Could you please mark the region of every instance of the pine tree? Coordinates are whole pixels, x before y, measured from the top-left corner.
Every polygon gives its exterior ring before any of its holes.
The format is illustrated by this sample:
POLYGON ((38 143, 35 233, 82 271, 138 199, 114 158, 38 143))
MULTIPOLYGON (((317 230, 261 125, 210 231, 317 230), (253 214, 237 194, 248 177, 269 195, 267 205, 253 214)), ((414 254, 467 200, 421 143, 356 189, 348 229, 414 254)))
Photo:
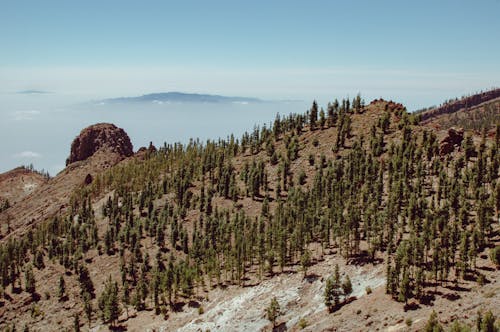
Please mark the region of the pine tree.
POLYGON ((319 114, 319 125, 320 129, 324 128, 324 126, 326 122, 325 112, 324 111, 322 107, 319 114))
POLYGON ((35 279, 32 266, 29 264, 26 269, 25 274, 25 287, 26 291, 30 293, 32 295, 34 295, 36 291, 35 279))
POLYGON ((80 330, 80 325, 79 316, 78 314, 74 314, 74 323, 73 321, 74 330, 75 332, 79 332, 80 330))
POLYGON ((326 280, 326 282, 324 294, 324 302, 325 306, 330 310, 331 313, 333 306, 334 308, 334 301, 335 293, 337 290, 335 289, 334 282, 332 277, 331 277, 326 280))
POLYGON ((407 304, 409 298, 411 294, 410 283, 409 274, 408 270, 406 270, 401 281, 400 289, 398 297, 398 300, 407 304))
POLYGON ((434 309, 430 316, 424 328, 425 332, 444 332, 444 330, 443 328, 438 321, 436 311, 435 313, 434 309))
POLYGON ((499 330, 495 325, 495 318, 492 312, 491 311, 487 311, 483 317, 483 318, 480 325, 480 331, 483 332, 496 332, 499 330))
POLYGON ((351 281, 349 276, 347 274, 343 283, 342 282, 342 287, 344 298, 347 301, 349 298, 353 290, 351 281))
POLYGON ((113 327, 121 312, 119 305, 118 291, 118 287, 117 283, 112 281, 111 276, 110 276, 105 284, 105 288, 98 301, 99 307, 103 321, 110 323, 113 327))
POLYGON ((276 321, 278 317, 282 315, 281 308, 275 296, 271 300, 270 304, 266 310, 266 312, 268 320, 272 322, 274 328, 276 325, 276 321))
POLYGON ((466 160, 469 161, 471 157, 475 156, 476 153, 474 145, 472 138, 472 136, 466 136, 464 140, 463 141, 462 146, 465 153, 466 160))
POLYGON ((93 312, 93 308, 91 300, 91 296, 89 293, 85 293, 83 297, 84 305, 84 310, 88 323, 89 329, 91 325, 92 316, 93 312))
POLYGON ((301 259, 301 264, 304 274, 303 278, 305 279, 307 276, 307 272, 308 268, 311 263, 311 254, 309 250, 307 249, 305 249, 302 254, 301 259))
POLYGON ((122 293, 123 291, 122 297, 122 301, 126 311, 127 319, 128 317, 128 307, 130 304, 130 291, 129 286, 127 281, 124 282, 122 293))
POLYGON ((66 295, 65 279, 64 279, 63 275, 60 275, 59 281, 58 294, 59 301, 63 301, 66 295))
POLYGON ((316 101, 313 101, 313 103, 309 112, 309 119, 311 131, 316 129, 316 124, 318 117, 318 106, 316 101))

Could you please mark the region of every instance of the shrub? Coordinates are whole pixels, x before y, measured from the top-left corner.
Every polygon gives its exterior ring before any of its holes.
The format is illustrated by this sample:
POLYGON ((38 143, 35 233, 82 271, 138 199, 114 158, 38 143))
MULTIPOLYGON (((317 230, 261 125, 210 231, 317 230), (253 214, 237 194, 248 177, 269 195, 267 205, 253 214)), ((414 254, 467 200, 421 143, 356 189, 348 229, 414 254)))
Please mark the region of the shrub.
POLYGON ((309 154, 308 161, 309 161, 309 165, 312 166, 313 166, 315 162, 315 158, 313 154, 309 154))
POLYGON ((299 185, 303 185, 305 184, 306 176, 305 172, 302 170, 301 170, 298 176, 298 181, 299 185))
POLYGON ((301 318, 299 322, 298 323, 299 328, 302 329, 303 329, 308 326, 308 323, 306 319, 305 318, 301 318))
POLYGON ((493 250, 492 248, 490 252, 490 257, 491 261, 495 264, 497 268, 500 267, 500 246, 496 246, 493 250))

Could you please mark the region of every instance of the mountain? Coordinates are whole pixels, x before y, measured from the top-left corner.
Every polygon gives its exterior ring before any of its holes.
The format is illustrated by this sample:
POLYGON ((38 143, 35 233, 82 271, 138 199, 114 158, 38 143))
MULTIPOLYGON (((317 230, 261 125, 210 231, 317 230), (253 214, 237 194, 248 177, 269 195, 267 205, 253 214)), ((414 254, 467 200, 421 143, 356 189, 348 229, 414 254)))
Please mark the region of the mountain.
MULTIPOLYGON (((476 325, 479 316, 485 327, 500 316, 500 224, 500 107, 457 109, 454 113, 466 112, 488 135, 469 127, 453 128, 454 122, 444 121, 438 126, 422 120, 421 114, 410 114, 401 103, 379 99, 366 105, 358 98, 329 103, 323 113, 315 102, 307 113, 277 116, 271 127, 255 128, 238 139, 158 145, 140 149, 133 155, 125 131, 110 124, 98 124, 82 130, 72 145, 68 166, 53 178, 41 181, 33 191, 25 194, 23 184, 9 190, 9 196, 18 198, 0 212, 0 324, 4 329, 56 330, 75 329, 98 331, 116 330, 221 331, 311 331, 422 330, 428 325, 476 325), (482 121, 486 113, 491 122, 482 121)), ((4 188, 27 180, 23 171, 4 175, 4 188)), ((451 113, 433 114, 433 121, 444 119, 451 113)))
POLYGON ((122 104, 127 103, 259 103, 263 101, 257 98, 241 97, 232 97, 216 95, 191 93, 173 92, 166 92, 164 93, 153 93, 135 97, 122 97, 102 100, 101 102, 104 103, 122 104))
POLYGON ((17 94, 48 94, 51 92, 40 90, 21 90, 23 91, 18 91, 17 94))

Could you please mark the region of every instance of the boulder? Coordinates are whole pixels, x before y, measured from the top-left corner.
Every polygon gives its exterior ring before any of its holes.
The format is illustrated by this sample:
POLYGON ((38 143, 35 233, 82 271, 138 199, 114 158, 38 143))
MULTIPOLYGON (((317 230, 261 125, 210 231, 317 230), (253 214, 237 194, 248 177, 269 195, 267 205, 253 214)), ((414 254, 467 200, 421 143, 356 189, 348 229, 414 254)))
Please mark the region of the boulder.
POLYGON ((448 131, 447 136, 444 137, 440 142, 440 155, 443 156, 449 154, 454 151, 455 147, 459 147, 461 144, 464 138, 464 133, 463 129, 459 129, 451 128, 448 131))
POLYGON ((95 154, 98 150, 106 148, 118 154, 124 158, 133 155, 133 147, 129 137, 123 129, 119 128, 112 124, 106 123, 100 123, 88 127, 82 130, 78 136, 72 141, 70 155, 66 161, 66 166, 77 161, 85 160, 95 154))

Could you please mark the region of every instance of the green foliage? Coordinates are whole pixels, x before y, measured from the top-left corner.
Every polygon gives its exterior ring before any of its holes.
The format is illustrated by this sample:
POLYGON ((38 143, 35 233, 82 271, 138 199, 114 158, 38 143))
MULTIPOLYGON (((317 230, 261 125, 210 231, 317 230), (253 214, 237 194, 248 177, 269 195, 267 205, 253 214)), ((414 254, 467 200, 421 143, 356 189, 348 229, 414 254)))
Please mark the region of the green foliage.
POLYGON ((280 308, 280 306, 276 298, 277 297, 273 297, 270 302, 269 306, 266 309, 266 313, 268 320, 273 324, 273 328, 276 324, 276 321, 280 315, 281 316, 283 314, 280 308))
POLYGON ((118 284, 112 280, 110 276, 106 282, 104 290, 98 300, 98 306, 101 312, 101 317, 104 322, 107 322, 114 326, 118 318, 121 313, 121 309, 119 305, 118 284))
POLYGON ((325 289, 324 294, 324 303, 327 308, 331 311, 332 309, 335 305, 335 299, 338 298, 337 294, 338 290, 334 283, 333 278, 329 277, 326 281, 325 289))
POLYGON ((490 249, 490 259, 494 265, 495 264, 498 267, 500 267, 500 246, 497 246, 492 249, 490 249))
POLYGON ((315 130, 316 128, 316 123, 318 119, 318 106, 316 101, 313 101, 313 103, 309 112, 309 123, 311 130, 315 130))
POLYGON ((0 202, 0 213, 6 210, 11 206, 9 201, 10 200, 6 199, 5 200, 0 202))
POLYGON ((298 327, 301 329, 304 329, 309 325, 307 320, 305 318, 301 318, 298 323, 298 327))
POLYGON ((25 271, 25 287, 26 291, 33 295, 36 291, 36 283, 35 278, 31 264, 29 265, 28 265, 25 271))
POLYGON ((94 311, 91 300, 91 297, 89 293, 85 293, 83 297, 83 303, 84 311, 88 322, 89 328, 91 324, 93 311, 94 311))
POLYGON ((478 315, 476 321, 477 332, 495 332, 500 331, 499 327, 495 325, 496 318, 490 310, 483 315, 480 310, 479 312, 478 310, 478 315))
POLYGON ((301 259, 301 263, 302 269, 304 273, 304 278, 308 277, 307 276, 307 270, 311 263, 311 252, 307 249, 305 249, 302 254, 301 259))
POLYGON ((341 284, 340 278, 340 274, 338 265, 336 264, 333 276, 329 277, 326 281, 324 295, 323 293, 325 306, 329 309, 330 312, 334 311, 339 308, 340 304, 340 296, 344 296, 344 302, 349 300, 350 295, 353 290, 351 281, 349 276, 347 274, 342 283, 341 284))
POLYGON ((74 318, 73 323, 74 330, 75 332, 79 332, 80 330, 80 325, 79 316, 78 314, 74 314, 74 318))
POLYGON ((63 276, 64 275, 60 275, 59 282, 58 291, 58 295, 59 301, 61 301, 65 298, 66 294, 66 287, 65 280, 63 276))
POLYGON ((427 332, 443 332, 444 330, 440 323, 439 323, 437 315, 435 311, 433 311, 430 316, 424 328, 424 331, 427 332))
POLYGON ((351 281, 349 276, 347 274, 344 281, 342 284, 342 288, 344 297, 347 299, 348 299, 353 290, 351 281))
POLYGON ((471 332, 471 328, 468 326, 459 322, 458 320, 455 320, 451 326, 450 328, 450 332, 471 332))

